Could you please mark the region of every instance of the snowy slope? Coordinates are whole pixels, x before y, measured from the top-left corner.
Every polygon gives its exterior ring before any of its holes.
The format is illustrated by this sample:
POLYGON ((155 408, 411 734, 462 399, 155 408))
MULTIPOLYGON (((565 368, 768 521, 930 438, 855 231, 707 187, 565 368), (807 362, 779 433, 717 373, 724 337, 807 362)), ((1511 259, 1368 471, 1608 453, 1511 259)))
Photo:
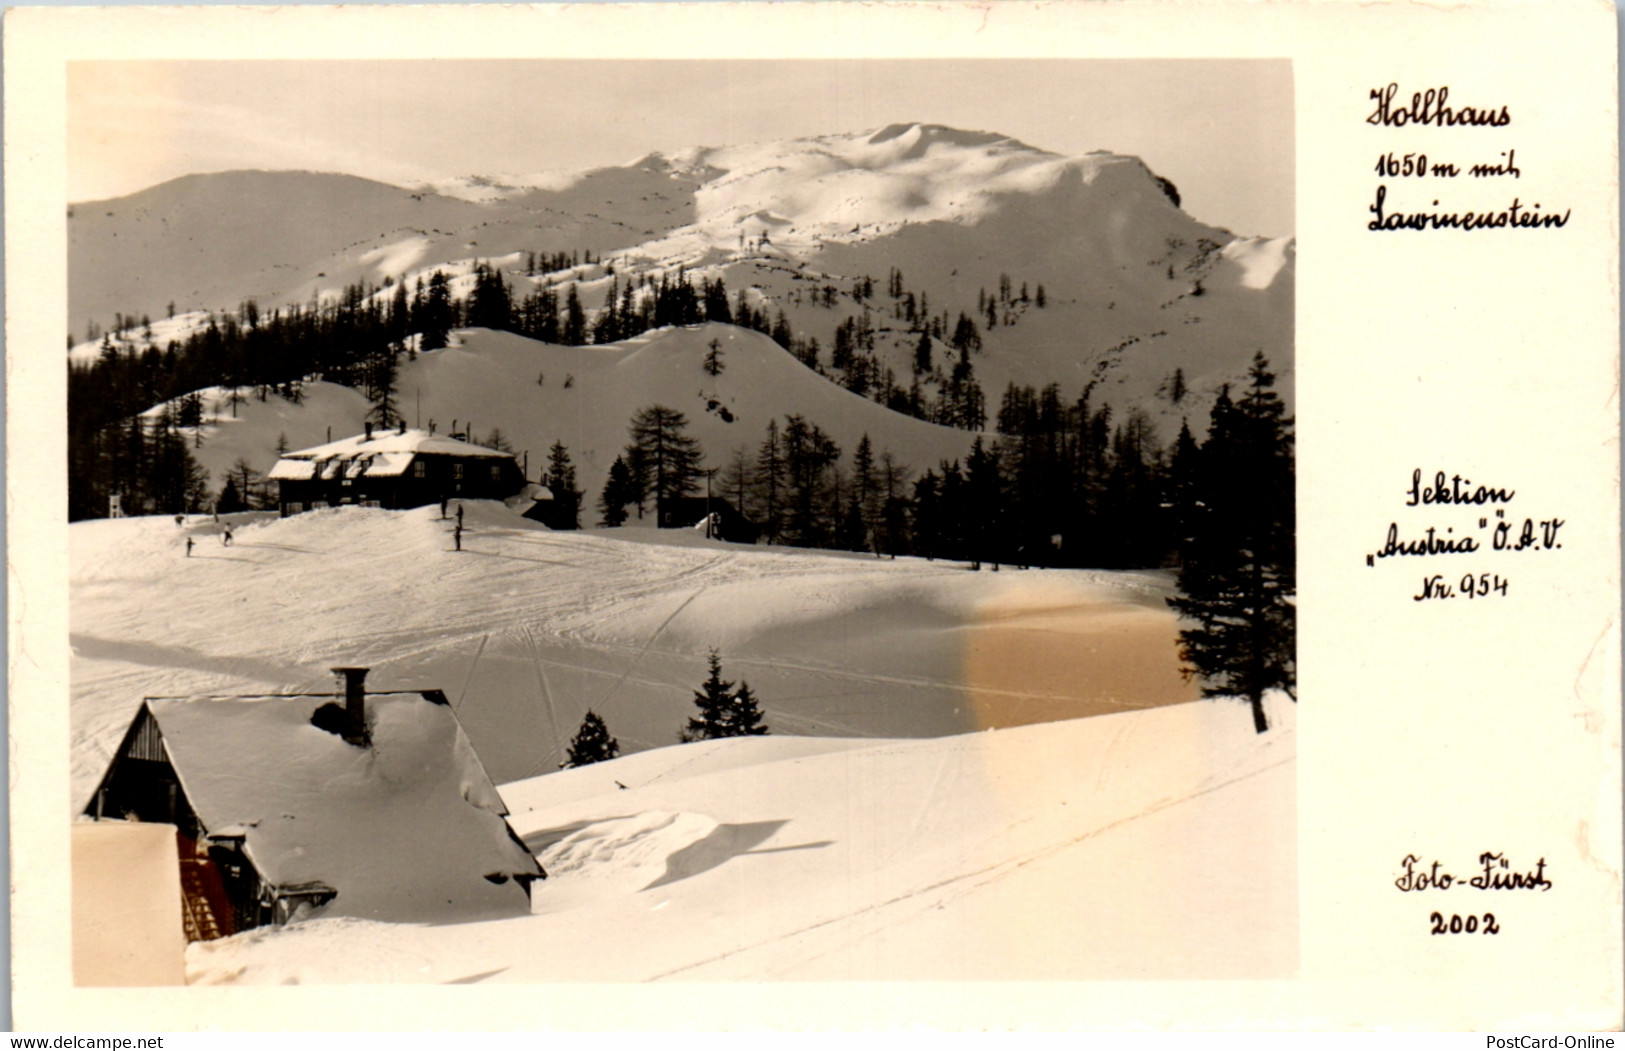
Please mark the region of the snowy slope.
POLYGON ((196 983, 921 979, 1136 979, 1289 977, 1296 969, 1293 705, 1277 696, 1271 734, 1255 736, 1241 706, 1210 702, 934 740, 867 742, 764 738, 679 746, 504 786, 516 828, 549 870, 527 918, 450 926, 412 927, 327 919, 190 947, 187 977, 196 983))
POLYGON ((1166 574, 1071 571, 971 573, 961 564, 729 545, 683 531, 623 530, 553 533, 492 503, 470 502, 462 553, 434 506, 404 513, 347 507, 291 517, 238 516, 233 546, 223 547, 208 516, 85 521, 69 526, 73 807, 81 808, 143 696, 328 691, 334 664, 370 664, 369 689, 445 689, 475 750, 498 784, 555 769, 587 707, 595 709, 629 752, 671 744, 687 716, 711 646, 721 649, 725 677, 752 684, 776 733, 831 736, 931 736, 1179 702, 1196 695, 1178 674, 1166 574))
MULTIPOLYGON (((1069 401, 1087 388, 1122 411, 1141 407, 1170 438, 1185 417, 1200 431, 1217 387, 1242 375, 1257 349, 1269 356, 1290 406, 1292 386, 1294 243, 1241 237, 1184 213, 1140 159, 1101 152, 1066 158, 990 132, 903 123, 868 132, 649 155, 622 167, 505 180, 475 177, 417 192, 308 173, 235 173, 190 177, 124 199, 76 206, 70 222, 73 296, 69 328, 81 333, 90 319, 108 328, 112 311, 157 316, 175 299, 181 309, 232 309, 251 295, 267 307, 334 293, 348 283, 416 279, 437 268, 464 275, 478 258, 500 266, 519 297, 544 280, 575 282, 589 311, 602 303, 602 266, 551 275, 524 274, 525 252, 595 251, 625 279, 670 274, 683 265, 697 278, 718 276, 773 314, 785 311, 798 338, 818 338, 827 359, 838 323, 864 315, 878 332, 876 354, 907 385, 916 335, 892 298, 855 299, 852 284, 866 277, 882 290, 893 267, 934 315, 967 313, 981 326, 984 349, 972 360, 992 412, 1006 384, 1059 385, 1069 401), (1030 296, 999 305, 994 326, 978 308, 981 293, 995 294, 1004 275, 1030 296), (317 210, 352 200, 341 221, 326 223, 317 210), (1191 394, 1175 404, 1168 391, 1177 368, 1191 394), (248 195, 248 220, 227 211, 236 195, 248 195), (836 288, 834 302, 815 302, 812 291, 836 288)), ((939 344, 935 366, 950 369, 951 351, 939 344)))
MULTIPOLYGON (((472 425, 481 438, 499 428, 516 450, 529 452, 531 478, 539 477, 552 442, 565 442, 585 493, 583 523, 597 520, 596 501, 613 461, 628 445, 628 421, 638 409, 658 403, 683 411, 707 455, 706 467, 723 468, 739 446, 752 456, 765 437, 767 421, 798 412, 825 430, 849 457, 863 435, 869 434, 877 456, 885 449, 920 473, 944 460, 963 459, 973 435, 906 417, 851 393, 806 369, 765 336, 733 326, 704 325, 654 331, 623 343, 575 348, 545 344, 503 332, 467 329, 457 335, 454 346, 401 361, 398 403, 409 424, 435 422, 440 434, 472 425), (703 363, 710 341, 718 341, 724 369, 716 378, 705 373, 703 363)), ((360 391, 320 382, 306 384, 300 406, 273 395, 260 403, 245 387, 240 404, 230 405, 226 389, 202 390, 205 423, 194 455, 213 476, 216 490, 239 457, 262 474, 274 464, 279 436, 295 450, 324 442, 329 428, 334 439, 360 433, 370 405, 360 391)))
POLYGON ((328 273, 325 262, 410 236, 441 238, 478 222, 479 210, 475 205, 345 175, 304 172, 236 171, 182 177, 122 198, 73 204, 69 210, 69 328, 81 333, 90 319, 110 329, 113 312, 162 318, 173 301, 179 311, 235 309, 244 299, 256 297, 266 305, 303 300, 313 287, 343 287, 338 272, 328 273))

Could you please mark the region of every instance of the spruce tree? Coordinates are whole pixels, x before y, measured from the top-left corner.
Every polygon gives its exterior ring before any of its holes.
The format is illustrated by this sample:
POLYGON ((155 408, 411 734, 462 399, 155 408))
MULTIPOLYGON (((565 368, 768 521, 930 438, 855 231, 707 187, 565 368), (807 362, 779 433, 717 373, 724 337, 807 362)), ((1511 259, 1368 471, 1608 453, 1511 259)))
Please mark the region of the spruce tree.
POLYGON ((418 322, 421 339, 421 349, 426 351, 443 348, 447 345, 452 321, 452 306, 448 279, 442 271, 436 270, 430 279, 418 322))
POLYGON ((1295 522, 1292 430, 1266 361, 1261 352, 1254 357, 1245 394, 1234 405, 1223 389, 1214 407, 1208 440, 1201 449, 1200 500, 1193 509, 1182 548, 1177 597, 1168 600, 1189 625, 1180 632, 1180 651, 1187 675, 1201 678, 1204 696, 1233 696, 1248 699, 1258 733, 1269 728, 1261 699, 1267 690, 1278 688, 1295 693, 1295 522))
POLYGON ((561 337, 564 345, 579 346, 586 343, 586 325, 584 311, 580 302, 575 283, 572 283, 567 293, 561 337))
POLYGON ((607 726, 601 717, 589 708, 568 748, 566 760, 560 766, 567 768, 575 768, 617 758, 620 750, 617 740, 609 734, 607 726))
POLYGON ((690 718, 680 736, 682 743, 741 736, 759 736, 769 734, 759 703, 747 684, 742 681, 737 692, 730 681, 722 679, 720 654, 714 648, 709 651, 708 662, 709 673, 700 690, 695 691, 694 700, 698 713, 690 718))
POLYGON ((690 718, 680 736, 680 741, 686 743, 732 736, 729 730, 730 712, 733 702, 732 683, 721 678, 721 663, 718 651, 712 648, 708 657, 709 674, 702 686, 694 695, 694 703, 699 712, 690 718))
POLYGON ((734 694, 728 716, 729 736, 757 736, 768 735, 770 731, 763 721, 764 715, 757 700, 746 682, 741 681, 739 689, 734 694))
POLYGON ((553 495, 554 504, 551 519, 547 524, 553 529, 572 530, 580 528, 580 503, 583 492, 577 487, 575 470, 566 446, 560 441, 554 441, 549 453, 548 469, 544 478, 544 483, 553 495))
POLYGON ((916 376, 929 373, 932 368, 932 341, 929 331, 922 329, 920 333, 920 337, 916 345, 913 360, 913 370, 916 376))
POLYGON ((237 490, 235 479, 228 477, 219 497, 216 506, 217 512, 223 514, 236 513, 245 510, 245 505, 237 490))
POLYGON ((601 495, 599 505, 601 525, 608 527, 621 526, 627 518, 626 505, 637 500, 635 481, 625 459, 619 455, 611 466, 606 483, 601 495))

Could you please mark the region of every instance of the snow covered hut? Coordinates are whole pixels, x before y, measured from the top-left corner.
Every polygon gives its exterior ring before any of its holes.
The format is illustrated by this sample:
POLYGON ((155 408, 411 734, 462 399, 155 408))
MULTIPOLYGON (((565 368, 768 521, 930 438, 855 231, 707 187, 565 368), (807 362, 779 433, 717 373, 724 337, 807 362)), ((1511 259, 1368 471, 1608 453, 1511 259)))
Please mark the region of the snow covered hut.
POLYGON ((228 697, 148 698, 142 703, 88 806, 88 816, 173 824, 176 828, 187 939, 205 940, 260 926, 282 924, 312 912, 398 922, 435 922, 527 913, 531 882, 546 875, 505 820, 507 811, 441 691, 365 693, 363 668, 337 668, 345 681, 343 693, 228 697))
POLYGON ((762 532, 755 523, 745 517, 732 503, 720 496, 687 496, 676 498, 668 498, 660 504, 662 519, 661 528, 686 528, 695 527, 702 523, 707 515, 715 515, 716 538, 738 543, 754 543, 762 532))
POLYGON ((505 500, 525 487, 524 475, 513 454, 421 430, 403 427, 375 434, 370 424, 365 433, 314 447, 283 454, 266 477, 278 483, 280 508, 283 516, 332 506, 357 505, 398 509, 416 507, 456 498, 505 500))

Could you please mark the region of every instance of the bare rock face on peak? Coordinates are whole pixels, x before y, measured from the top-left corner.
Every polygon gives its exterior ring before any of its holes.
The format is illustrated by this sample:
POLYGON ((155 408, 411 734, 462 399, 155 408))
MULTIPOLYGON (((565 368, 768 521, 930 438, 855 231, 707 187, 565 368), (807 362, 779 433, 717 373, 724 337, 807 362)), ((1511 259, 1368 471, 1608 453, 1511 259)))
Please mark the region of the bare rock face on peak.
POLYGON ((305 172, 230 172, 185 177, 121 199, 77 204, 70 209, 70 329, 109 328, 114 316, 232 310, 252 298, 262 310, 425 277, 439 268, 456 278, 480 260, 499 269, 517 301, 538 287, 575 288, 590 318, 611 289, 686 272, 695 282, 723 280, 730 298, 785 324, 805 360, 852 390, 870 383, 941 385, 963 358, 986 396, 989 430, 1006 386, 1057 387, 1066 402, 1082 397, 1147 414, 1166 438, 1185 420, 1200 431, 1218 389, 1242 377, 1255 352, 1263 351, 1291 401, 1294 247, 1291 241, 1250 238, 1202 222, 1181 209, 1179 189, 1134 157, 1101 152, 1067 158, 989 131, 902 122, 859 133, 648 154, 625 165, 580 172, 475 176, 415 191, 346 176, 305 172), (860 332, 861 383, 832 352, 848 349, 860 332), (552 260, 590 256, 595 264, 552 271, 552 260))

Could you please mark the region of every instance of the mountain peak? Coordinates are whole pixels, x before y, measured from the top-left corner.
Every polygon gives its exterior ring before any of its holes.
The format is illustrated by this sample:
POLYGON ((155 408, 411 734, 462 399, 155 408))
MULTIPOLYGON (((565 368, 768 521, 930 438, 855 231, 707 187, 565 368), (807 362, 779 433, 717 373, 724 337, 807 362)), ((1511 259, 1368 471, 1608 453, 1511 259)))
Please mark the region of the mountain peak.
POLYGON ((942 144, 970 147, 1006 142, 1019 145, 1007 136, 991 132, 962 130, 939 124, 913 122, 892 124, 873 133, 866 141, 872 146, 898 139, 911 138, 923 146, 942 144))

